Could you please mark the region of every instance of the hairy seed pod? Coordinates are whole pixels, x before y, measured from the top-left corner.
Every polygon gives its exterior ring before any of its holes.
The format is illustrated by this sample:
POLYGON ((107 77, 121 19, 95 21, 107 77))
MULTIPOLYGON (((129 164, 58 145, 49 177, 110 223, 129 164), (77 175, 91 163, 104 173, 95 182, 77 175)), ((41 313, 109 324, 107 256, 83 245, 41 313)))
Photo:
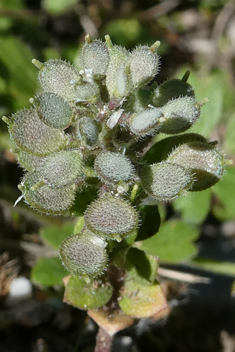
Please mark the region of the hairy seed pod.
POLYGON ((43 181, 53 188, 60 188, 69 185, 77 183, 81 179, 83 175, 82 171, 83 167, 83 163, 82 156, 81 152, 77 150, 63 150, 63 151, 53 154, 45 158, 41 164, 36 168, 37 173, 38 173, 43 181))
POLYGON ((163 133, 170 134, 175 134, 183 132, 192 126, 198 119, 200 115, 200 108, 195 99, 190 97, 182 97, 170 101, 165 105, 161 108, 164 116, 165 120, 160 127, 159 131, 163 133))
POLYGON ((111 194, 106 193, 91 204, 88 208, 85 213, 85 223, 89 230, 98 236, 113 240, 120 242, 123 238, 130 236, 138 227, 138 214, 134 207, 125 201, 119 198, 109 195, 111 194))
POLYGON ((140 137, 154 134, 160 128, 161 124, 162 110, 160 109, 155 108, 153 109, 147 109, 137 114, 133 114, 130 119, 130 123, 129 126, 131 132, 140 137))
POLYGON ((156 107, 161 107, 166 104, 170 101, 181 97, 188 97, 195 98, 195 94, 193 89, 191 85, 188 83, 180 79, 172 79, 163 83, 158 87, 155 89, 152 95, 151 99, 151 103, 156 107))
POLYGON ((44 123, 49 126, 53 128, 59 129, 63 129, 67 128, 70 124, 72 119, 72 109, 68 102, 64 99, 55 93, 46 92, 34 98, 33 102, 37 108, 39 116, 44 123))
POLYGON ((20 185, 18 186, 22 193, 26 202, 33 208, 37 210, 42 213, 50 215, 61 215, 66 214, 66 211, 70 209, 74 201, 75 195, 75 186, 71 185, 56 189, 52 188, 48 185, 42 182, 40 176, 35 172, 25 174, 22 180, 20 185))
POLYGON ((131 77, 135 88, 143 86, 150 82, 155 76, 158 72, 159 66, 159 56, 154 52, 147 46, 140 46, 133 50, 130 56, 130 67, 131 77))
POLYGON ((92 71, 94 78, 98 80, 104 78, 108 67, 109 59, 109 54, 107 46, 107 44, 99 40, 95 40, 90 43, 86 43, 83 47, 82 52, 82 59, 83 67, 87 69, 92 69, 92 71))
POLYGON ((19 150, 15 151, 19 165, 24 169, 27 171, 32 172, 42 164, 45 158, 46 157, 39 157, 23 151, 22 150, 19 150))
POLYGON ((141 171, 141 180, 143 187, 148 194, 156 199, 160 201, 171 201, 178 197, 178 196, 186 194, 185 190, 186 191, 192 186, 194 179, 192 173, 181 165, 175 164, 171 162, 163 162, 144 166, 141 171))
POLYGON ((162 159, 167 159, 168 155, 175 149, 179 146, 186 143, 193 142, 200 142, 207 143, 207 139, 201 135, 196 133, 185 133, 185 134, 173 136, 169 138, 168 137, 169 141, 164 148, 162 152, 162 159))
POLYGON ((85 116, 78 120, 76 127, 77 132, 76 135, 83 140, 90 146, 91 146, 95 145, 98 139, 99 131, 97 123, 92 119, 89 117, 85 116))
POLYGON ((107 253, 105 248, 106 242, 102 239, 94 235, 90 231, 86 230, 81 234, 75 234, 68 237, 63 241, 60 247, 60 256, 63 263, 66 269, 73 275, 85 276, 87 275, 94 278, 99 276, 106 270, 107 264, 107 253))
POLYGON ((121 181, 129 181, 134 179, 134 168, 128 158, 121 154, 108 151, 104 151, 99 154, 96 158, 94 164, 95 170, 102 181, 108 184, 112 184, 121 181))
POLYGON ((76 96, 76 101, 79 102, 87 101, 93 103, 99 98, 99 91, 98 87, 95 83, 91 83, 89 82, 87 83, 79 84, 75 85, 74 90, 74 92, 76 96))
POLYGON ((34 109, 25 109, 17 112, 9 119, 4 118, 4 121, 8 123, 11 137, 19 148, 27 152, 37 156, 45 156, 65 148, 67 143, 68 139, 64 132, 50 127, 43 123, 39 117, 38 112, 34 109))
POLYGON ((129 52, 125 49, 119 46, 114 46, 109 49, 110 60, 106 74, 106 84, 110 97, 122 98, 128 95, 130 90, 129 68, 129 52))
POLYGON ((212 145, 208 143, 198 142, 189 142, 181 145, 171 152, 166 160, 181 165, 186 168, 193 171, 195 175, 195 181, 190 190, 195 191, 199 191, 204 190, 212 186, 220 180, 223 174, 224 170, 224 158, 222 154, 212 145))
POLYGON ((39 74, 39 80, 43 88, 47 92, 51 92, 57 94, 63 98, 68 101, 73 101, 76 97, 73 90, 73 84, 78 81, 80 81, 80 77, 79 72, 76 68, 67 62, 62 60, 49 60, 44 63, 40 63, 36 60, 33 60, 33 63, 40 69, 39 74))

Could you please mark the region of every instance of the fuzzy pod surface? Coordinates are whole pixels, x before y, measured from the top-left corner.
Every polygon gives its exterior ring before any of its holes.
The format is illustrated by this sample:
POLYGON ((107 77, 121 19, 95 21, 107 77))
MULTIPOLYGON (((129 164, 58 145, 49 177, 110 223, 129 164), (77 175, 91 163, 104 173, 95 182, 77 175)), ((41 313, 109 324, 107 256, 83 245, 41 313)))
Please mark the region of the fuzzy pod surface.
POLYGON ((161 125, 159 131, 163 133, 170 134, 175 134, 183 132, 191 127, 198 119, 200 115, 200 108, 195 99, 190 97, 179 97, 181 98, 174 99, 167 102, 167 104, 161 107, 162 111, 165 121, 161 125))
POLYGON ((139 113, 131 115, 129 126, 131 132, 140 137, 143 136, 150 135, 157 131, 160 127, 161 125, 160 118, 161 118, 163 114, 162 110, 157 108, 152 108, 154 109, 147 109, 139 113))
POLYGON ((70 185, 56 189, 52 188, 48 185, 41 182, 40 176, 35 172, 25 174, 22 180, 20 185, 18 186, 22 193, 26 202, 33 208, 37 210, 42 213, 50 215, 61 215, 66 214, 73 204, 75 197, 75 185, 70 185))
POLYGON ((105 77, 109 62, 109 54, 107 46, 108 45, 100 40, 94 40, 90 43, 85 43, 82 50, 82 59, 83 67, 87 69, 92 69, 92 75, 93 73, 95 79, 99 80, 105 77))
POLYGON ((44 123, 50 127, 58 129, 63 129, 67 128, 70 124, 73 116, 72 109, 69 103, 64 99, 60 96, 54 93, 46 92, 34 98, 34 102, 38 105, 37 109, 39 116, 44 123))
POLYGON ((139 46, 131 52, 130 57, 130 68, 131 78, 133 82, 133 84, 135 88, 140 87, 147 84, 148 83, 153 79, 158 72, 159 64, 159 58, 157 54, 158 53, 153 52, 148 46, 139 46))
POLYGON ((43 88, 47 92, 51 92, 57 94, 66 100, 69 101, 76 99, 76 95, 74 93, 74 83, 80 80, 79 70, 72 65, 65 61, 61 60, 54 60, 50 59, 44 63, 38 63, 36 59, 32 62, 39 68, 39 80, 43 88))
POLYGON ((93 202, 87 209, 84 217, 86 226, 90 231, 99 236, 108 240, 115 240, 119 242, 124 238, 126 238, 132 234, 137 229, 139 220, 138 215, 136 209, 123 199, 113 196, 106 192, 104 195, 93 202))
POLYGON ((76 129, 77 134, 76 132, 77 137, 82 139, 83 140, 90 146, 91 146, 95 145, 98 139, 99 131, 98 125, 92 118, 85 116, 77 120, 76 129))
POLYGON ((94 166, 97 173, 100 179, 104 182, 109 184, 116 183, 120 181, 129 181, 134 179, 134 168, 131 163, 129 159, 122 154, 108 151, 104 151, 99 154, 98 155, 95 160, 94 166))
POLYGON ((212 145, 208 143, 198 142, 190 142, 181 145, 171 152, 166 160, 181 165, 186 168, 193 171, 195 175, 195 181, 190 190, 195 191, 199 191, 204 190, 212 186, 220 180, 223 174, 224 170, 224 158, 222 154, 212 145))
POLYGON ((10 135, 13 140, 19 148, 27 152, 37 156, 45 156, 65 148, 68 141, 68 139, 64 132, 50 127, 43 123, 40 118, 36 109, 30 108, 32 109, 27 109, 21 110, 12 115, 10 119, 7 119, 10 135))
POLYGON ((140 176, 143 187, 148 194, 153 197, 157 200, 162 201, 171 201, 179 196, 184 194, 192 185, 194 180, 192 173, 184 167, 175 163, 171 162, 167 162, 163 161, 163 162, 150 165, 147 165, 142 168, 140 176))
POLYGON ((94 235, 89 231, 85 230, 80 234, 74 234, 66 238, 62 243, 60 247, 60 256, 63 263, 66 269, 73 275, 96 277, 100 276, 106 269, 108 260, 107 253, 105 248, 106 244, 102 239, 94 235))
POLYGON ((64 150, 57 153, 52 154, 44 159, 36 169, 37 173, 41 178, 43 180, 49 185, 53 188, 60 188, 68 185, 77 183, 83 176, 82 169, 83 171, 83 160, 81 152, 77 150, 64 150))

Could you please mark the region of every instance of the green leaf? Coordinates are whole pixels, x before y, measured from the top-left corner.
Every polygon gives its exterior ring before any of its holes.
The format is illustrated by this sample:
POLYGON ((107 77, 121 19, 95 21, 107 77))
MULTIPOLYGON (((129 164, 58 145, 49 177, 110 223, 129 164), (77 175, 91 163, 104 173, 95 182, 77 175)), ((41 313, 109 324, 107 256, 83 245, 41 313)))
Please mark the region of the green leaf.
POLYGON ((74 306, 80 309, 95 309, 100 307, 104 305, 109 301, 111 297, 113 292, 113 288, 108 282, 104 282, 101 280, 95 280, 88 283, 84 281, 85 280, 76 276, 71 276, 66 286, 64 297, 64 302, 74 306))
POLYGON ((153 284, 155 280, 157 274, 158 264, 158 259, 157 257, 152 255, 148 255, 143 251, 140 250, 136 248, 131 248, 128 253, 127 255, 126 270, 126 279, 129 280, 133 280, 140 283, 140 284, 147 285, 153 284))
POLYGON ((189 192, 187 196, 185 197, 180 197, 173 202, 173 206, 175 210, 181 212, 181 216, 182 218, 185 222, 195 224, 195 225, 200 224, 204 221, 208 214, 210 209, 211 195, 211 189, 208 189, 202 192, 189 192))
POLYGON ((149 205, 147 206, 141 206, 140 209, 140 213, 141 225, 138 231, 137 237, 136 241, 139 241, 144 240, 153 236, 158 230, 160 226, 161 221, 159 211, 159 209, 157 205, 149 205))
POLYGON ((146 240, 134 243, 136 247, 144 251, 148 254, 159 256, 160 262, 171 263, 175 263, 188 260, 197 253, 197 249, 196 245, 192 243, 198 236, 199 230, 191 225, 181 222, 178 220, 173 220, 165 223, 161 226, 159 232, 152 237, 146 240))
POLYGON ((30 103, 28 101, 30 96, 35 92, 37 85, 37 72, 31 63, 33 56, 29 48, 25 44, 15 37, 9 36, 0 36, 0 48, 1 46, 0 55, 0 75, 5 79, 7 88, 6 92, 14 97, 13 104, 13 109, 20 109, 24 107, 30 103))
POLYGON ((201 257, 194 259, 190 264, 197 267, 198 268, 213 272, 219 274, 235 276, 235 262, 228 262, 211 260, 206 258, 199 258, 201 257))
POLYGON ((38 261, 32 270, 31 275, 31 279, 33 283, 40 285, 47 286, 62 285, 63 283, 63 278, 67 276, 69 274, 68 273, 62 265, 61 260, 57 257, 45 258, 47 257, 43 257, 38 260, 38 261))
POLYGON ((42 228, 40 232, 40 235, 45 242, 45 243, 49 245, 53 248, 55 249, 59 249, 60 245, 64 239, 74 233, 73 228, 74 230, 74 224, 70 222, 67 222, 62 225, 58 226, 51 226, 46 228, 42 228))
POLYGON ((145 318, 150 317, 168 308, 166 299, 162 290, 158 282, 156 282, 150 286, 146 286, 132 280, 127 280, 125 283, 122 299, 119 302, 120 307, 123 312, 128 315, 132 317, 139 318, 145 318))
POLYGON ((228 123, 227 124, 226 130, 224 138, 224 142, 223 147, 225 152, 235 154, 235 112, 230 118, 228 123))
POLYGON ((217 197, 220 202, 213 203, 213 209, 212 207, 213 212, 219 219, 224 220, 231 220, 235 219, 235 167, 229 167, 224 174, 223 179, 214 186, 213 190, 217 197))
POLYGON ((68 11, 70 8, 78 3, 78 0, 43 0, 42 5, 43 9, 47 12, 53 15, 57 15, 62 13, 68 11))

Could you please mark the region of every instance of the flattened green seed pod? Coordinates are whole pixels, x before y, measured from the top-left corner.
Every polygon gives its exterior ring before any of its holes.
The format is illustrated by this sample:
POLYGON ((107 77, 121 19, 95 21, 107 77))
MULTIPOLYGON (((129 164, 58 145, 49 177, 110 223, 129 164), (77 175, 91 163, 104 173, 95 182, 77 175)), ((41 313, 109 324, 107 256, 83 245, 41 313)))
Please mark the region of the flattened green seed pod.
POLYGON ((76 100, 77 102, 82 101, 95 102, 99 97, 99 90, 96 84, 94 83, 85 83, 83 84, 79 84, 75 86, 74 91, 76 96, 76 100))
POLYGON ((52 188, 46 184, 41 183, 40 176, 35 172, 25 174, 20 185, 19 184, 19 189, 21 190, 25 200, 31 207, 37 210, 42 213, 50 215, 61 215, 71 208, 74 201, 75 195, 75 186, 71 185, 67 186, 57 189, 52 188))
POLYGON ((184 194, 186 190, 187 190, 192 186, 194 179, 191 172, 182 166, 171 162, 163 162, 144 166, 140 173, 141 180, 143 187, 147 193, 155 198, 160 201, 171 201, 179 196, 184 194))
POLYGON ((77 136, 83 139, 87 144, 91 146, 97 143, 99 132, 97 123, 89 117, 86 117, 86 116, 78 120, 76 127, 77 127, 77 136))
POLYGON ((128 78, 129 56, 129 52, 125 49, 119 46, 113 46, 109 51, 110 59, 108 67, 106 74, 106 84, 110 97, 121 98, 128 95, 130 87, 130 81, 128 78))
POLYGON ((82 155, 80 151, 74 150, 69 150, 67 151, 65 150, 58 153, 53 154, 45 158, 41 164, 36 168, 38 175, 40 175, 41 179, 45 181, 50 187, 55 188, 60 188, 68 185, 77 183, 83 176, 82 172, 83 166, 82 155))
POLYGON ((179 79, 172 79, 163 83, 158 87, 154 90, 151 100, 151 103, 156 107, 161 107, 166 104, 168 103, 168 101, 182 97, 188 97, 195 98, 195 94, 193 89, 191 85, 190 84, 179 79))
POLYGON ((151 81, 155 76, 158 72, 159 64, 159 58, 157 54, 151 51, 149 47, 145 46, 140 46, 135 49, 132 52, 130 56, 130 70, 133 83, 135 88, 145 85, 151 81))
POLYGON ((46 92, 52 92, 62 97, 68 101, 73 101, 76 97, 74 93, 73 86, 74 83, 80 80, 79 71, 73 66, 65 61, 61 60, 47 60, 43 65, 39 72, 39 79, 41 84, 43 88, 46 92))
POLYGON ((167 159, 168 156, 174 149, 183 144, 191 142, 200 142, 207 143, 207 142, 206 138, 199 134, 193 133, 186 133, 184 134, 170 137, 170 142, 168 143, 167 144, 163 150, 162 155, 162 159, 167 159))
POLYGON ((20 150, 16 152, 17 159, 21 167, 30 172, 35 171, 36 168, 40 166, 45 158, 46 157, 39 157, 23 151, 21 150, 20 150))
POLYGON ((198 142, 192 142, 183 144, 178 147, 170 153, 167 159, 169 161, 181 165, 186 168, 193 171, 195 175, 195 181, 190 190, 195 191, 199 191, 204 190, 212 186, 220 180, 223 174, 224 170, 224 158, 222 154, 212 145, 208 143, 198 142))
POLYGON ((94 78, 98 80, 104 78, 108 67, 109 59, 109 54, 107 46, 107 44, 99 40, 95 40, 90 43, 86 43, 83 47, 82 52, 82 60, 84 68, 88 69, 92 69, 92 72, 94 76, 94 78))
POLYGON ((194 98, 188 97, 181 97, 183 98, 178 98, 170 101, 165 105, 161 108, 166 121, 164 121, 160 127, 159 131, 163 133, 170 134, 175 134, 183 132, 192 126, 198 119, 200 115, 200 107, 196 102, 194 98))
POLYGON ((100 276, 106 269, 107 265, 107 253, 105 248, 106 244, 102 239, 94 235, 89 231, 85 230, 82 234, 75 234, 68 237, 64 240, 60 247, 60 256, 63 263, 66 269, 73 275, 96 277, 100 276))
POLYGON ((8 121, 9 125, 9 130, 11 137, 20 149, 37 156, 45 156, 65 148, 68 140, 64 132, 50 127, 43 123, 39 117, 37 111, 34 109, 25 109, 19 111, 13 115, 8 121))
POLYGON ((34 99, 34 102, 39 105, 37 109, 39 116, 44 123, 52 128, 63 129, 67 128, 70 124, 72 119, 72 109, 68 102, 57 94, 53 93, 46 92, 38 96, 34 99))
POLYGON ((135 231, 138 226, 138 214, 134 207, 133 207, 128 203, 120 198, 114 197, 109 194, 105 194, 99 198, 91 204, 88 208, 85 213, 85 223, 89 230, 98 236, 113 240, 120 241, 130 235, 135 231))
POLYGON ((130 131, 136 135, 141 137, 142 136, 150 135, 156 132, 160 127, 160 119, 162 116, 162 111, 163 110, 154 108, 155 109, 147 109, 137 114, 132 115, 131 119, 130 120, 130 131))
POLYGON ((107 151, 102 152, 96 157, 94 166, 97 173, 102 181, 106 183, 111 184, 116 183, 120 181, 129 181, 134 179, 134 168, 128 158, 121 154, 107 151))

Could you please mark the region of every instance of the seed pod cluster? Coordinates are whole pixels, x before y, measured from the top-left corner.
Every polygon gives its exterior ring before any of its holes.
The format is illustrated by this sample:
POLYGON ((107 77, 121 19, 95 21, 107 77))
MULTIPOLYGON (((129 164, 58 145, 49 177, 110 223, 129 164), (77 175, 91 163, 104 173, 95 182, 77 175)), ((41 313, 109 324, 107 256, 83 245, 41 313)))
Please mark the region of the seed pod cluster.
MULTIPOLYGON (((49 60, 43 63, 33 59, 35 66, 39 69, 38 76, 43 92, 30 99, 31 107, 17 112, 8 118, 2 118, 8 125, 10 135, 15 144, 15 151, 18 162, 23 168, 25 172, 19 187, 27 204, 44 214, 73 216, 84 212, 84 227, 64 240, 60 248, 60 256, 64 265, 71 275, 66 293, 68 301, 73 299, 73 292, 91 289, 93 296, 87 291, 83 298, 77 300, 77 306, 83 309, 87 307, 98 308, 100 304, 106 304, 112 295, 113 290, 110 284, 105 285, 109 260, 114 265, 120 264, 125 269, 127 253, 136 238, 139 222, 138 209, 147 195, 157 201, 168 202, 191 191, 203 190, 213 185, 221 179, 226 163, 223 156, 215 146, 207 141, 203 136, 193 133, 178 135, 187 130, 199 119, 202 104, 197 102, 193 88, 187 81, 189 75, 187 71, 182 79, 171 79, 157 86, 153 81, 159 70, 160 62, 157 50, 160 42, 155 43, 150 47, 141 45, 130 51, 111 42, 109 36, 105 36, 105 41, 94 40, 88 34, 78 56, 79 68, 63 60, 49 60), (159 132, 173 136, 161 140, 163 147, 156 150, 156 160, 150 161, 146 152, 157 145, 154 139, 159 132), (90 188, 95 195, 89 198, 90 188), (87 197, 80 191, 87 190, 87 197)), ((154 286, 155 274, 148 284, 154 286)), ((121 307, 126 313, 130 309, 121 307)), ((140 274, 137 269, 135 277, 140 274)), ((133 316, 139 316, 137 311, 133 316)), ((126 306, 123 298, 122 305, 126 306)))

